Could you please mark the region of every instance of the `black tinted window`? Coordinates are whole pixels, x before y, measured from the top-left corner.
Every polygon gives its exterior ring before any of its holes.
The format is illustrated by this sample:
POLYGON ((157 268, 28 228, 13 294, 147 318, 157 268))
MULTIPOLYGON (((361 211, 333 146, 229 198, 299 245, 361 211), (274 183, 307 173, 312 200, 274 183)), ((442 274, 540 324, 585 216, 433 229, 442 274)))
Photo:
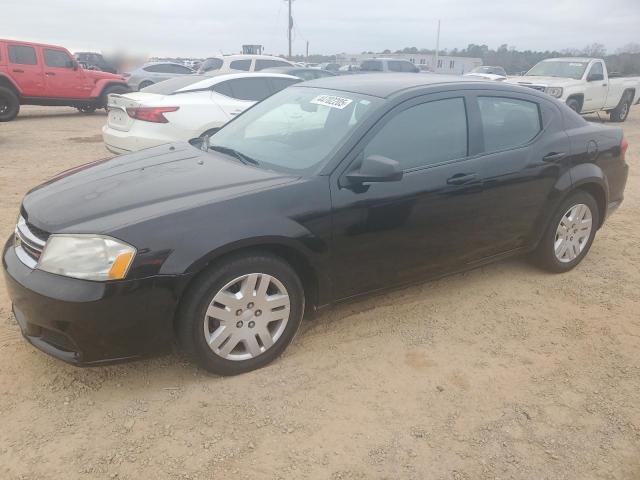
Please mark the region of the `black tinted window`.
POLYGON ((150 65, 143 68, 144 70, 148 72, 159 73, 174 73, 173 68, 172 70, 173 65, 169 64, 157 64, 155 65, 150 65))
POLYGON ((485 151, 490 152, 524 145, 534 138, 541 129, 539 110, 537 103, 518 99, 499 97, 479 97, 478 100, 483 127, 485 151))
POLYGON ((382 62, 374 60, 370 60, 368 61, 364 61, 361 66, 361 70, 364 71, 383 71, 382 62))
POLYGON ((225 81, 212 86, 212 90, 228 97, 233 97, 233 93, 231 89, 230 82, 231 81, 225 81))
POLYGON ((266 68, 290 66, 290 64, 284 61, 264 59, 257 59, 256 62, 255 70, 258 71, 266 68))
POLYGON ((9 59, 11 63, 15 64, 36 65, 37 63, 35 51, 33 47, 17 45, 11 45, 8 47, 9 55, 9 59))
POLYGON ((233 61, 230 63, 230 67, 233 71, 234 70, 250 71, 251 61, 250 59, 245 59, 247 60, 237 60, 233 61))
POLYGON ((270 78, 269 81, 271 88, 272 93, 275 93, 289 86, 294 84, 299 83, 299 80, 294 79, 280 78, 270 78))
POLYGON ((405 62, 395 61, 388 61, 387 63, 389 72, 390 71, 400 72, 404 71, 403 68, 403 63, 405 62))
POLYGON ((44 49, 44 60, 46 65, 50 67, 65 68, 72 68, 73 64, 71 59, 65 52, 57 50, 48 49, 44 49))
POLYGON ((232 97, 240 100, 253 101, 260 101, 271 95, 272 92, 268 83, 268 79, 264 78, 242 78, 240 79, 230 80, 229 82, 232 94, 232 97))
POLYGON ((388 122, 382 128, 365 148, 363 156, 380 155, 398 161, 404 170, 441 163, 446 161, 463 158, 467 155, 467 120, 464 100, 460 98, 454 98, 426 103, 411 107, 399 113, 388 122))
POLYGON ((208 59, 201 65, 200 70, 201 72, 205 72, 218 70, 221 68, 223 64, 223 60, 219 58, 211 58, 213 59, 208 59))
POLYGON ((169 67, 170 73, 183 74, 188 74, 192 73, 192 70, 186 67, 187 66, 177 65, 169 65, 169 67))

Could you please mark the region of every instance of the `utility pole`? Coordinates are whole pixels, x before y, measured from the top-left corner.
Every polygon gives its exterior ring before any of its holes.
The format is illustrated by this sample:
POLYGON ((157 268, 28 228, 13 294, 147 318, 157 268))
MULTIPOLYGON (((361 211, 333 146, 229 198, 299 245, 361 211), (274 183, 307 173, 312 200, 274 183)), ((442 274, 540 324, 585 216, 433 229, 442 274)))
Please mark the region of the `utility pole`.
POLYGON ((435 63, 434 68, 434 72, 437 71, 438 65, 439 55, 439 51, 440 31, 440 20, 438 20, 437 35, 436 44, 435 63))
POLYGON ((309 56, 309 41, 306 41, 306 58, 305 60, 308 64, 309 56))
POLYGON ((291 59, 292 55, 292 30, 293 26, 292 9, 292 1, 294 0, 284 0, 288 2, 288 58, 291 59))

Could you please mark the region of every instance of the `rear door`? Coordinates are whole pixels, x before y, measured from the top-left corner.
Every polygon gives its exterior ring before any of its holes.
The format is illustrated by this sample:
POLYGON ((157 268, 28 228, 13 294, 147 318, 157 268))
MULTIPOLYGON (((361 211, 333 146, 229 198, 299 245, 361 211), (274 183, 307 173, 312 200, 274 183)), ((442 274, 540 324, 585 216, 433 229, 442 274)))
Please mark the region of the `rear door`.
POLYGON ((54 98, 69 98, 78 99, 89 98, 94 85, 91 85, 87 80, 82 69, 76 67, 76 63, 65 50, 47 47, 43 47, 42 51, 44 67, 44 74, 47 96, 54 98))
POLYGON ((45 88, 44 75, 42 67, 42 62, 40 54, 34 46, 9 42, 7 43, 8 63, 8 70, 9 74, 20 88, 24 96, 29 97, 46 97, 47 93, 45 88))
POLYGON ((604 66, 602 61, 595 61, 592 64, 587 74, 586 79, 585 95, 582 110, 584 112, 599 110, 605 106, 608 89, 608 83, 605 79, 604 74, 604 66))

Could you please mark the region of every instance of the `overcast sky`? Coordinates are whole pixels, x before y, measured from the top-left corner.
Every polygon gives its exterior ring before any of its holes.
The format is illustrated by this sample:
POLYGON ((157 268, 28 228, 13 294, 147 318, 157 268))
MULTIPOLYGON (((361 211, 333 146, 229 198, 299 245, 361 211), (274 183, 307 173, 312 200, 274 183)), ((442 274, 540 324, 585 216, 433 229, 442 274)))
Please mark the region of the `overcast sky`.
MULTIPOLYGON (((435 48, 437 20, 442 20, 441 48, 465 47, 469 43, 486 44, 495 49, 503 42, 521 49, 546 50, 582 47, 593 42, 603 43, 610 52, 627 43, 640 41, 640 0, 315 0, 294 0, 293 7, 295 33, 293 52, 303 54, 306 40, 310 41, 310 53, 328 53, 394 50, 409 46, 435 48)), ((202 56, 239 51, 244 43, 263 44, 269 53, 287 53, 287 3, 282 0, 0 0, 0 36, 63 45, 72 50, 111 51, 124 48, 128 52, 156 56, 202 56)))

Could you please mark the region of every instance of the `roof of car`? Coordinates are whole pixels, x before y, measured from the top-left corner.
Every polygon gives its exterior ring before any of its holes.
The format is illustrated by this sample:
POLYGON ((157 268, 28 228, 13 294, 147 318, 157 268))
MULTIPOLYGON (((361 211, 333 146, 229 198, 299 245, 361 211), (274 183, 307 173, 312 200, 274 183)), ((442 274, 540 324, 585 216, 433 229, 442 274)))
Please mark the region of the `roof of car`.
POLYGON ((271 67, 260 70, 260 72, 273 73, 279 73, 293 71, 326 71, 321 69, 315 68, 292 65, 292 66, 271 67))
POLYGON ((542 60, 545 61, 564 61, 583 62, 588 62, 592 60, 595 60, 595 58, 587 57, 557 57, 555 58, 549 58, 542 60))
POLYGON ((415 87, 439 84, 456 84, 482 81, 469 77, 423 73, 372 73, 370 74, 362 74, 326 77, 305 82, 302 86, 323 88, 346 91, 385 98, 404 90, 415 87))

